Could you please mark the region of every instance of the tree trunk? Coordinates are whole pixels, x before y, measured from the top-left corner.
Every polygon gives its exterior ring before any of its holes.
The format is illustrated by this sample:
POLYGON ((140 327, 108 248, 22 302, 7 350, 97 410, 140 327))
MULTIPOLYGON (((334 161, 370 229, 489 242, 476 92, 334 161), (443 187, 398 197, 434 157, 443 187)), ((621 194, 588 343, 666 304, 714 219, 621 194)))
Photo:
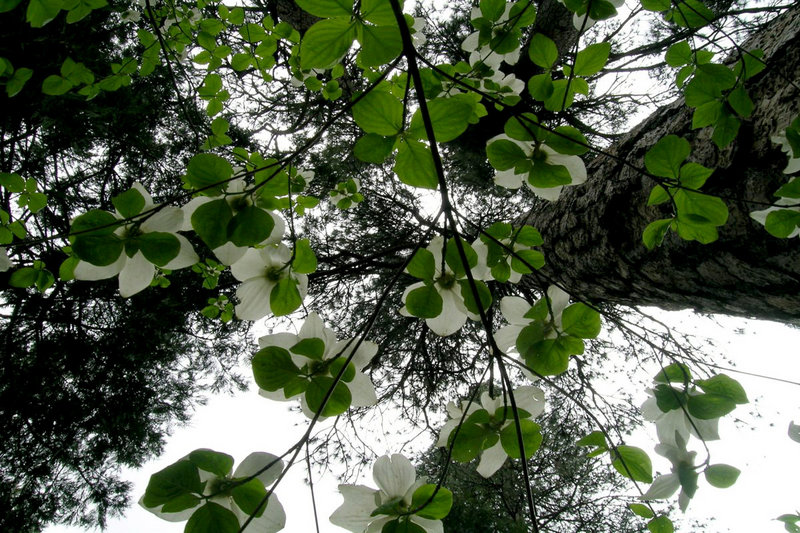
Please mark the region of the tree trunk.
POLYGON ((660 109, 607 150, 612 154, 644 169, 643 154, 660 138, 671 133, 687 138, 692 144, 691 160, 717 169, 703 190, 722 197, 730 208, 729 222, 719 230, 719 241, 706 245, 682 240, 670 231, 661 246, 649 252, 642 243, 642 232, 650 221, 671 216, 669 208, 646 206, 654 181, 614 158, 601 154, 587 165, 589 180, 582 186, 566 188, 558 202, 537 204, 525 219, 543 233, 547 263, 542 273, 549 283, 557 282, 574 296, 591 301, 641 306, 652 305, 667 309, 687 309, 786 321, 800 320, 800 242, 796 239, 776 239, 748 216, 751 211, 765 209, 765 205, 751 202, 772 202, 772 194, 787 178, 782 172, 788 162, 785 155, 769 138, 790 123, 800 110, 800 93, 796 81, 800 66, 800 6, 796 6, 749 39, 743 49, 762 48, 769 67, 746 84, 756 108, 750 118, 744 121, 736 141, 720 152, 710 139, 711 129, 691 130, 691 110, 680 100, 660 109))

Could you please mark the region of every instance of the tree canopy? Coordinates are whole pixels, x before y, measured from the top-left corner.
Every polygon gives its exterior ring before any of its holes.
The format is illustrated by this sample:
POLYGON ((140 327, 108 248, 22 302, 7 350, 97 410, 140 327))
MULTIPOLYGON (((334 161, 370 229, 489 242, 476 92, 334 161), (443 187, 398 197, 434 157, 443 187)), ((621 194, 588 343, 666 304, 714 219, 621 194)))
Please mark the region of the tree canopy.
MULTIPOLYGON (((686 510, 702 479, 717 489, 733 485, 740 470, 712 459, 704 441, 718 439, 717 421, 750 400, 739 382, 695 355, 686 340, 635 310, 651 305, 795 321, 800 317, 799 255, 800 88, 797 83, 800 8, 779 3, 696 0, 496 0, 413 6, 397 0, 143 1, 110 5, 104 0, 0 0, 0 84, 3 88, 0 232, 3 343, 0 406, 4 433, 2 501, 5 528, 31 532, 51 521, 100 525, 127 504, 127 488, 114 472, 159 452, 165 432, 208 392, 253 383, 269 401, 297 401, 309 422, 305 436, 288 450, 257 450, 243 459, 201 447, 153 476, 139 504, 165 520, 186 521, 186 532, 279 531, 285 524, 279 484, 305 451, 315 458, 372 463, 375 486, 341 484, 344 502, 330 520, 349 531, 416 532, 464 527, 503 503, 525 531, 567 531, 578 516, 580 530, 612 531, 614 526, 672 532, 671 504, 686 510), (376 458, 348 432, 386 408, 430 433, 439 449, 418 471, 401 453, 376 458), (633 388, 620 399, 603 398, 594 386, 618 361, 658 363, 658 375, 630 378, 649 398, 641 407, 632 404, 633 388), (633 426, 653 422, 660 440, 654 450, 672 464, 669 474, 656 475, 649 452, 625 442, 633 426), (458 485, 486 480, 479 493, 516 495, 466 509, 447 479, 458 485), (268 327, 255 352, 243 336, 254 321, 268 327), (252 381, 236 374, 237 361, 251 354, 252 381), (311 437, 325 418, 333 419, 322 442, 311 437), (626 134, 631 116, 657 111, 626 134), (611 503, 582 496, 603 490, 611 503), (570 493, 575 508, 556 505, 570 493)), ((783 515, 787 531, 796 530, 800 515, 783 515)))

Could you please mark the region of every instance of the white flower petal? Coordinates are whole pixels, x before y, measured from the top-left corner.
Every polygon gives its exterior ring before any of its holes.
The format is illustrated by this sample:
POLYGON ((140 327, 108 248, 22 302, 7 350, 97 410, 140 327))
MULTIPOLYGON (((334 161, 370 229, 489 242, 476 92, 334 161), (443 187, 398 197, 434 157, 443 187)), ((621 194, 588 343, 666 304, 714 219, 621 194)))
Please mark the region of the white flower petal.
POLYGON ((483 451, 482 453, 480 462, 476 470, 482 477, 487 478, 494 474, 503 464, 508 456, 503 448, 500 439, 496 444, 488 449, 483 451))
POLYGON ((516 352, 516 341, 524 326, 513 325, 509 325, 499 329, 498 331, 494 333, 494 338, 497 345, 500 350, 507 354, 509 353, 516 352))
POLYGON ((236 294, 240 302, 235 308, 237 317, 243 320, 257 320, 271 313, 270 298, 270 294, 275 285, 275 283, 265 278, 253 278, 242 283, 237 289, 236 294))
POLYGON ((106 266, 99 266, 83 261, 78 262, 74 270, 74 279, 92 281, 109 278, 117 275, 123 268, 128 260, 127 256, 123 251, 114 263, 106 266))
POLYGON ((264 259, 257 249, 249 248, 247 250, 238 261, 231 265, 231 272, 236 279, 240 281, 245 281, 252 278, 261 277, 265 275, 267 267, 265 263, 264 259))
POLYGON ((423 528, 427 533, 443 533, 443 524, 441 520, 433 520, 424 518, 413 514, 410 518, 411 522, 416 524, 423 528))
POLYGON ((565 167, 569 173, 571 178, 571 185, 576 185, 584 183, 587 178, 587 174, 585 165, 582 159, 576 155, 569 155, 559 154, 551 150, 545 145, 543 145, 544 151, 548 153, 547 158, 547 163, 555 165, 560 165, 565 167))
POLYGON ((10 269, 13 265, 8 256, 7 251, 5 247, 0 247, 0 272, 4 272, 10 269))
POLYGON ((272 465, 265 471, 260 473, 256 477, 263 482, 266 487, 270 486, 279 476, 284 466, 283 461, 276 456, 272 454, 264 452, 255 452, 248 455, 238 466, 233 474, 235 478, 247 477, 252 475, 268 465, 272 465))
POLYGON ((426 323, 433 332, 440 336, 448 336, 454 334, 466 323, 467 316, 463 309, 463 304, 460 295, 456 295, 454 291, 450 290, 438 290, 443 302, 442 311, 438 317, 426 319, 426 323))
POLYGON ((373 479, 380 489, 387 495, 389 499, 396 497, 404 497, 409 488, 414 484, 416 477, 416 473, 414 467, 408 459, 401 454, 394 454, 390 457, 386 456, 379 457, 373 468, 373 479))
POLYGON ((143 233, 162 232, 173 233, 179 231, 183 225, 184 213, 180 208, 168 206, 162 208, 143 221, 140 227, 143 233))
POLYGON ((207 196, 200 196, 192 199, 181 208, 183 212, 183 222, 180 231, 189 231, 193 229, 191 222, 191 218, 194 213, 200 206, 213 200, 214 199, 207 196))
POLYGON ((645 494, 640 497, 641 500, 646 500, 665 499, 670 497, 677 491, 680 486, 680 482, 677 474, 668 474, 666 475, 658 476, 651 485, 645 494))
POLYGON ((441 429, 439 435, 439 437, 436 443, 436 447, 444 447, 448 445, 448 441, 451 433, 457 427, 460 422, 461 413, 459 412, 458 416, 453 417, 447 420, 441 429))
POLYGON ((533 306, 521 297, 511 296, 507 296, 501 299, 500 306, 501 313, 510 324, 522 326, 528 325, 532 320, 524 317, 524 316, 533 306))
MULTIPOLYGON (((281 530, 285 527, 286 517, 283 507, 278 498, 274 493, 270 495, 266 508, 261 516, 253 519, 243 531, 245 533, 275 533, 281 530)), ((242 511, 237 505, 233 505, 233 511, 239 520, 241 525, 248 519, 248 514, 242 511)))
POLYGON ((226 242, 226 243, 212 250, 217 259, 224 265, 230 266, 240 260, 244 255, 248 249, 248 247, 241 246, 237 246, 231 242, 226 242))
POLYGON ((545 398, 543 389, 533 386, 522 386, 514 390, 515 401, 518 408, 526 411, 531 414, 531 418, 536 418, 544 411, 545 405, 545 398))
POLYGON ((472 52, 478 49, 479 43, 479 32, 473 32, 463 41, 461 47, 464 51, 468 52, 472 52))
POLYGON ((279 332, 281 333, 272 334, 260 337, 258 340, 259 347, 262 348, 269 346, 277 346, 288 350, 293 346, 298 343, 300 339, 297 335, 286 332, 279 332))
POLYGON ((147 260, 141 252, 137 252, 133 257, 128 259, 119 274, 119 287, 120 295, 126 298, 131 296, 147 288, 155 275, 155 266, 147 260))
POLYGON ((329 519, 331 523, 354 533, 363 533, 368 526, 375 518, 369 515, 379 506, 377 490, 361 485, 339 485, 339 490, 344 499, 343 504, 333 512, 329 519))
POLYGON ((346 384, 350 391, 352 396, 351 406, 356 407, 363 407, 377 404, 377 398, 374 387, 370 379, 366 374, 357 371, 353 379, 346 384))
POLYGON ((183 236, 178 234, 174 234, 179 241, 180 247, 178 255, 167 263, 163 268, 171 270, 174 270, 191 266, 199 262, 199 258, 193 249, 189 241, 183 236))
POLYGON ((537 196, 548 201, 553 202, 557 201, 564 186, 559 185, 554 187, 543 188, 537 187, 532 186, 529 182, 526 181, 528 188, 537 196))

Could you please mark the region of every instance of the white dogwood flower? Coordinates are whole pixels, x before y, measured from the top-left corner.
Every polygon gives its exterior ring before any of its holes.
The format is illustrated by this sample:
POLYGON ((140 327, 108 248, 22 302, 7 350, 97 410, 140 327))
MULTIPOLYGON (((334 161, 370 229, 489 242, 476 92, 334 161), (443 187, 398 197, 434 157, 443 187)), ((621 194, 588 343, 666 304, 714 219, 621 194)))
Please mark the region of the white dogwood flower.
MULTIPOLYGON (((424 480, 417 480, 415 468, 407 458, 400 454, 390 456, 382 456, 376 462, 373 468, 373 479, 379 488, 377 489, 362 485, 338 485, 344 500, 343 504, 330 516, 331 523, 354 533, 380 533, 386 523, 396 519, 402 513, 412 510, 412 497, 417 488, 424 484, 424 480), (381 509, 385 511, 373 516, 373 512, 381 509)), ((442 520, 434 520, 411 514, 407 519, 429 533, 443 533, 442 520)))
POLYGON ((696 452, 688 452, 686 448, 686 441, 677 435, 676 444, 667 444, 661 443, 655 446, 656 452, 669 460, 672 464, 671 473, 658 476, 653 482, 647 492, 640 497, 643 501, 670 498, 680 487, 679 504, 680 510, 685 511, 696 487, 697 472, 693 469, 696 452), (688 484, 690 493, 683 485, 682 479, 688 484))
MULTIPOLYGON (((176 239, 179 245, 178 254, 160 268, 172 270, 188 267, 200 261, 188 240, 176 232, 182 229, 184 214, 180 208, 167 206, 161 208, 143 221, 137 219, 121 225, 113 233, 126 242, 117 259, 111 264, 100 266, 81 260, 77 264, 74 270, 75 279, 92 281, 119 276, 119 290, 122 297, 129 297, 148 287, 156 274, 155 265, 145 257, 141 246, 137 246, 135 253, 131 254, 130 243, 143 236, 155 233, 168 234, 176 239)), ((144 203, 138 213, 144 213, 155 208, 151 196, 138 181, 132 187, 142 196, 144 203)), ((127 219, 118 211, 113 214, 119 220, 127 219)))

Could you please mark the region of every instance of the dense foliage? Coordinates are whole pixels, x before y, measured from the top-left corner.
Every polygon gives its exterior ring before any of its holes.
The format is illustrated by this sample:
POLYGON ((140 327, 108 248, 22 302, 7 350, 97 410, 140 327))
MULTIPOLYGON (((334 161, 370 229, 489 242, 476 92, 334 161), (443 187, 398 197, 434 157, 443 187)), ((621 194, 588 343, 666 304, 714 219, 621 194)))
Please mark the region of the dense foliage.
MULTIPOLYGON (((773 125, 775 161, 764 179, 778 200, 720 195, 714 187, 725 157, 765 110, 796 107, 762 104, 749 96, 769 75, 797 88, 791 73, 772 74, 769 54, 740 45, 742 34, 767 24, 769 16, 795 17, 796 7, 678 0, 483 1, 431 11, 394 0, 281 0, 243 5, 169 1, 109 5, 104 1, 0 0, 0 81, 5 89, 2 130, 0 264, 3 275, 3 361, 0 394, 4 430, 2 503, 8 528, 33 531, 49 521, 99 523, 126 504, 126 486, 112 474, 119 465, 136 465, 160 450, 164 433, 209 391, 243 384, 235 371, 248 323, 266 318, 270 329, 250 361, 256 387, 269 400, 298 401, 309 422, 305 436, 282 455, 257 451, 238 463, 225 453, 200 448, 153 476, 140 505, 166 520, 187 520, 186 532, 279 531, 286 519, 274 491, 324 418, 336 418, 316 457, 360 458, 372 464, 367 448, 350 450, 337 421, 367 418, 373 405, 393 404, 409 422, 437 432, 442 464, 478 462, 474 472, 487 480, 485 506, 467 511, 491 513, 503 502, 525 530, 554 530, 552 523, 582 517, 581 530, 610 531, 613 523, 665 533, 674 527, 660 501, 674 496, 685 511, 702 477, 715 488, 732 486, 740 471, 691 450, 718 437, 717 422, 749 399, 736 380, 698 361, 672 333, 658 334, 645 321, 615 307, 613 298, 588 298, 548 269, 570 258, 544 252, 552 236, 529 223, 536 213, 558 208, 565 225, 576 216, 565 196, 613 189, 614 176, 591 175, 591 160, 618 159, 647 181, 646 226, 635 238, 640 251, 718 243, 733 218, 760 232, 758 242, 799 235, 800 118, 773 125), (610 147, 628 114, 678 94, 690 111, 685 134, 653 134, 645 154, 617 154, 610 147), (599 400, 593 384, 616 360, 654 360, 661 366, 639 411, 628 398, 599 400), (656 475, 648 452, 625 443, 627 434, 642 419, 655 423, 659 440, 656 451, 672 463, 670 474, 656 475), (624 77, 639 70, 662 80, 649 94, 636 94, 624 77), (584 494, 630 492, 611 504, 584 494), (558 508, 558 499, 572 489, 576 508, 558 508), (549 488, 539 477, 565 481, 549 488), (516 485, 513 501, 502 494, 516 485)), ((352 532, 434 532, 474 520, 447 487, 446 467, 426 483, 403 454, 374 460, 374 486, 340 485, 344 501, 330 521, 352 532)), ((456 486, 478 478, 457 465, 456 486)))

